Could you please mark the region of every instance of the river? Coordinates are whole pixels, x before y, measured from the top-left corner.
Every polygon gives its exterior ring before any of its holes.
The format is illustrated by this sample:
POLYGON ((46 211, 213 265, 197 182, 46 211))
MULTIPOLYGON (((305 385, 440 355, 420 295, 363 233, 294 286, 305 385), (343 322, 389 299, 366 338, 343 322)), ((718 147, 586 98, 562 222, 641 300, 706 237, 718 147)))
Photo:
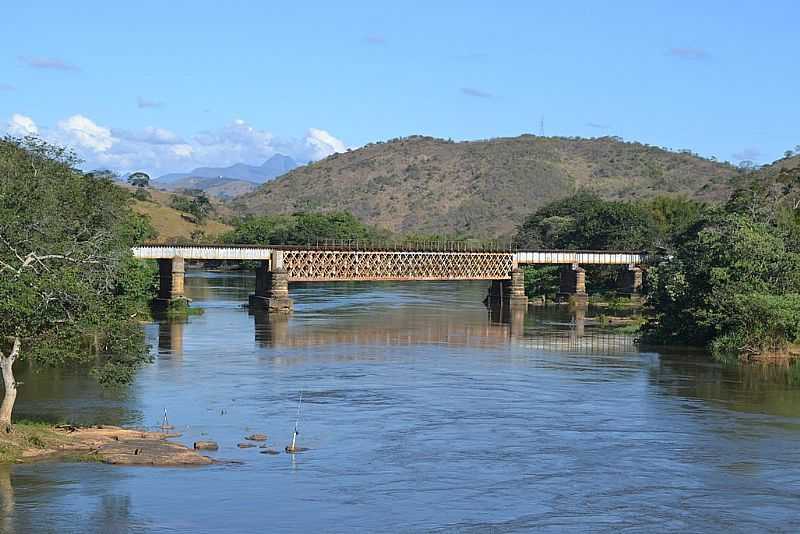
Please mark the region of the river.
POLYGON ((275 321, 242 307, 255 281, 243 274, 192 272, 187 275, 187 293, 206 313, 181 321, 161 321, 145 326, 155 359, 126 390, 104 391, 80 373, 23 371, 16 416, 148 426, 158 426, 165 410, 187 445, 202 438, 219 441, 218 464, 203 468, 153 468, 47 463, 0 468, 0 532, 352 532, 357 530, 390 532, 665 531, 796 531, 800 512, 800 390, 784 369, 722 368, 700 353, 639 351, 631 336, 615 334, 593 321, 594 311, 578 316, 563 308, 533 309, 525 316, 489 312, 482 304, 486 283, 309 284, 291 287, 296 310, 289 320, 275 321), (281 451, 290 439, 302 390, 299 445, 310 449, 298 455, 269 455, 235 446, 249 433, 267 433, 270 445, 281 451))

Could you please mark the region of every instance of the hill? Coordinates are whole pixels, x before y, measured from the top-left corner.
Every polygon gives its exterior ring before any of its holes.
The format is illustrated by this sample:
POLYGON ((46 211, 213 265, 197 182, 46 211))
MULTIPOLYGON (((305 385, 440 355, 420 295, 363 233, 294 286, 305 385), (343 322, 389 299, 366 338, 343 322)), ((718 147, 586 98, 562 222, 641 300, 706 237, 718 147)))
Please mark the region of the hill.
POLYGON ((684 194, 703 200, 723 200, 730 193, 730 177, 740 174, 734 166, 713 161, 685 152, 674 152, 656 147, 609 138, 590 139, 524 136, 477 141, 457 142, 418 136, 371 144, 359 149, 334 155, 315 163, 300 167, 234 200, 234 209, 249 214, 342 210, 350 211, 365 222, 400 232, 466 234, 482 237, 508 236, 523 219, 541 205, 581 190, 592 191, 607 199, 636 199, 662 194, 684 194))
POLYGON ((198 224, 185 214, 171 207, 170 202, 173 194, 152 190, 148 190, 150 194, 150 200, 132 200, 132 209, 136 212, 148 216, 152 225, 158 234, 156 239, 161 242, 170 242, 191 240, 195 237, 203 236, 210 239, 228 231, 233 228, 221 222, 220 218, 228 214, 225 207, 215 202, 216 217, 208 218, 203 224, 198 224))

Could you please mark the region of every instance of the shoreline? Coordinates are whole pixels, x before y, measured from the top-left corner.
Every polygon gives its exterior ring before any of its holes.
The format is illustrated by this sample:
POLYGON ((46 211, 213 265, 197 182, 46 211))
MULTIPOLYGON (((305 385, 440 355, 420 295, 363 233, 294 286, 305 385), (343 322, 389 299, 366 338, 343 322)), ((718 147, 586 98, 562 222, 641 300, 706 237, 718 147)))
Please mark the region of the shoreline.
POLYGON ((120 465, 162 466, 167 467, 211 465, 213 460, 192 449, 167 439, 181 436, 176 433, 157 432, 103 425, 80 427, 31 422, 15 423, 13 432, 0 435, 0 464, 22 464, 46 461, 79 462, 93 462, 120 465))

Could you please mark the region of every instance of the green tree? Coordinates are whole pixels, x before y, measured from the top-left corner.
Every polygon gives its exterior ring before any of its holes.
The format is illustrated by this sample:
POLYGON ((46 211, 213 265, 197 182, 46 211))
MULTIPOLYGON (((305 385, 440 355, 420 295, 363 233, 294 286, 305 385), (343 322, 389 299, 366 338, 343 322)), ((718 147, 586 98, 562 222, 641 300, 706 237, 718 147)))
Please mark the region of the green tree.
POLYGON ((516 247, 525 248, 593 249, 599 250, 651 248, 659 242, 659 232, 648 211, 636 203, 607 201, 589 193, 581 192, 571 196, 551 203, 541 208, 527 218, 518 231, 515 241, 516 247))
POLYGON ((371 240, 381 235, 377 230, 360 222, 355 216, 346 212, 332 212, 330 213, 299 213, 292 215, 281 215, 250 217, 237 222, 233 231, 224 236, 225 242, 243 244, 305 244, 328 240, 354 241, 358 240, 365 241, 371 240))
POLYGON ((128 176, 127 180, 129 184, 138 188, 145 188, 149 186, 150 180, 150 176, 143 172, 134 172, 128 176))
POLYGON ((130 246, 152 236, 152 230, 144 219, 132 213, 128 205, 129 194, 106 177, 75 171, 78 162, 70 152, 35 139, 20 140, 8 138, 0 141, 0 329, 0 361, 5 387, 4 399, 0 412, 0 424, 9 430, 17 389, 12 367, 18 359, 28 359, 32 364, 56 366, 87 365, 102 383, 124 383, 132 378, 134 370, 149 359, 142 330, 135 320, 136 302, 152 289, 155 273, 152 266, 135 261, 131 255, 130 246))
POLYGON ((800 255, 787 251, 784 241, 776 228, 743 215, 716 210, 709 212, 678 238, 674 258, 648 271, 648 305, 652 314, 644 330, 646 340, 659 343, 709 345, 717 357, 740 356, 760 350, 774 350, 775 344, 783 346, 794 341, 796 332, 783 319, 776 323, 776 316, 796 308, 800 291, 800 255), (777 329, 789 332, 788 336, 775 337, 770 345, 763 344, 777 329), (755 313, 768 305, 775 306, 775 314, 755 313))
POLYGON ((180 195, 173 195, 171 201, 171 206, 175 209, 191 215, 194 220, 197 224, 202 224, 214 210, 209 198, 205 192, 201 190, 187 190, 186 193, 190 196, 180 195))

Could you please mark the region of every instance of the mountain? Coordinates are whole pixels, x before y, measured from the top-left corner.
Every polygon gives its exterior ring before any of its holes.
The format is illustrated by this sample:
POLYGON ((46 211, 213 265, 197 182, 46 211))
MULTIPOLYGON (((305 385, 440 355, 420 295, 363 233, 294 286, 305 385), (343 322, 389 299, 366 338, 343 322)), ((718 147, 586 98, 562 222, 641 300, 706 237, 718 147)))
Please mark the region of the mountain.
POLYGON ((523 135, 513 138, 460 142, 416 136, 372 144, 298 168, 234 200, 233 208, 246 214, 285 213, 308 211, 348 210, 364 221, 395 231, 497 237, 509 235, 524 218, 544 203, 587 189, 609 199, 636 199, 662 194, 683 194, 703 200, 723 200, 731 190, 730 179, 741 173, 735 166, 702 158, 687 151, 676 152, 610 137, 591 139, 548 137, 523 135))
MULTIPOLYGON (((168 184, 165 184, 162 188, 169 191, 194 190, 204 190, 208 195, 223 199, 229 199, 254 191, 258 186, 254 183, 249 181, 230 178, 216 177, 204 177, 188 176, 176 180, 168 184)), ((158 181, 153 184, 159 186, 158 181)))
POLYGON ((169 186, 185 178, 225 178, 245 181, 257 184, 262 184, 295 168, 299 165, 290 157, 280 154, 275 154, 267 160, 260 166, 255 166, 239 163, 226 167, 203 167, 197 168, 187 173, 173 173, 161 176, 153 182, 155 186, 169 186))

